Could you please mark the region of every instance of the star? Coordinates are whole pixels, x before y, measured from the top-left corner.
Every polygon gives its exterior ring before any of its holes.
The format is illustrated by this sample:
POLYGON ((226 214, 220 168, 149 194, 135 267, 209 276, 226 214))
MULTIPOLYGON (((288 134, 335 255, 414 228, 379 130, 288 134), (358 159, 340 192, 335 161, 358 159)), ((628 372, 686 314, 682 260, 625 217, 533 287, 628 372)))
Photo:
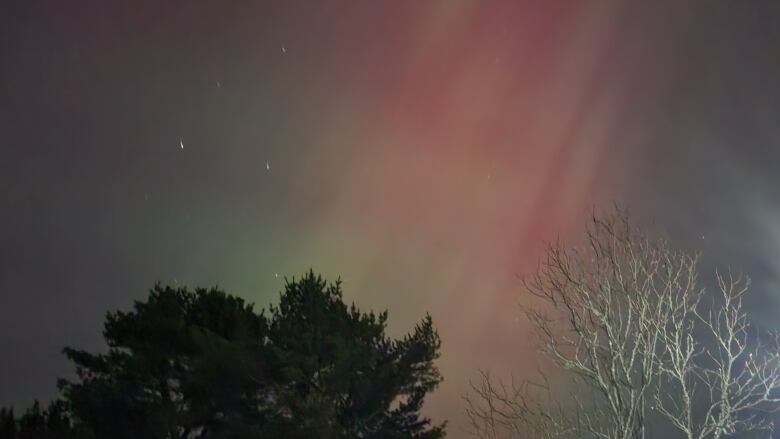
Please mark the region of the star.
POLYGON ((184 147, 182 139, 180 137, 179 141, 180 139, 180 148, 183 149, 184 149, 184 147))

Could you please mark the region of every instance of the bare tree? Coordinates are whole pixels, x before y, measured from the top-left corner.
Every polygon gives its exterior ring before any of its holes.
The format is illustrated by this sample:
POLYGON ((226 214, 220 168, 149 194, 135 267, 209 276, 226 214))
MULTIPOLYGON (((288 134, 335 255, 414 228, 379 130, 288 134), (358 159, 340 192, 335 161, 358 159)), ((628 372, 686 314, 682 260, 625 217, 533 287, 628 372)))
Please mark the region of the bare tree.
POLYGON ((566 248, 560 243, 551 245, 535 273, 523 282, 533 301, 524 310, 539 340, 542 357, 569 379, 572 396, 557 403, 543 372, 541 385, 526 381, 510 385, 493 380, 484 372, 467 399, 467 412, 476 436, 483 438, 565 438, 640 439, 647 437, 648 419, 656 412, 690 439, 719 438, 738 432, 773 428, 769 419, 758 415, 757 410, 773 411, 779 406, 774 391, 780 387, 780 371, 777 354, 751 342, 750 329, 741 301, 747 286, 739 279, 717 277, 723 299, 704 311, 704 291, 697 286, 697 256, 674 250, 662 239, 651 239, 639 229, 632 227, 626 212, 617 208, 611 216, 593 217, 583 246, 566 248))
POLYGON ((750 326, 743 304, 743 297, 747 293, 750 282, 748 278, 730 273, 726 276, 716 273, 718 293, 711 304, 705 301, 701 292, 689 296, 686 304, 665 324, 663 349, 658 356, 659 374, 659 387, 654 396, 656 410, 688 439, 717 439, 749 432, 764 431, 771 437, 774 426, 770 414, 780 410, 780 352, 777 334, 770 334, 768 340, 750 326))
POLYGON ((569 422, 565 408, 561 405, 552 403, 553 399, 548 382, 536 383, 526 380, 518 381, 512 380, 509 384, 491 379, 489 372, 479 371, 480 377, 479 383, 471 383, 473 396, 465 398, 467 405, 467 412, 474 436, 487 439, 496 439, 508 437, 550 439, 579 437, 573 423, 569 422))

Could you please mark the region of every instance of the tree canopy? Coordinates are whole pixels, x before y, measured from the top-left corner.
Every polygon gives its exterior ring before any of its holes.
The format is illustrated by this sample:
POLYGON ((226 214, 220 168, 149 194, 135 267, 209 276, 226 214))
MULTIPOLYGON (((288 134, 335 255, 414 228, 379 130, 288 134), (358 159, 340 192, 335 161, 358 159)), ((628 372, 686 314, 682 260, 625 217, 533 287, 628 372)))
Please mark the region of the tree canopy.
POLYGON ((649 234, 631 223, 627 211, 617 208, 613 213, 602 216, 594 215, 581 245, 551 244, 536 270, 523 280, 527 293, 525 315, 538 344, 540 371, 536 378, 515 381, 497 380, 484 371, 467 400, 467 412, 476 437, 487 439, 511 438, 582 439, 644 439, 650 437, 650 428, 663 432, 663 438, 714 439, 775 436, 774 415, 780 412, 780 334, 753 326, 743 303, 750 281, 741 274, 715 272, 715 288, 708 292, 699 282, 698 256, 673 248, 666 240, 649 234))
MULTIPOLYGON (((432 439, 444 437, 444 425, 436 425, 420 414, 425 395, 435 389, 442 379, 434 363, 439 354, 440 340, 428 315, 407 335, 396 340, 385 335, 388 313, 363 312, 344 303, 340 281, 329 283, 310 271, 298 280, 287 281, 278 304, 256 313, 252 304, 215 288, 193 290, 155 285, 146 301, 137 301, 131 310, 108 313, 103 334, 109 350, 100 354, 66 347, 65 353, 76 366, 77 380, 60 380, 61 398, 42 414, 35 415, 35 422, 56 424, 75 438, 319 438, 432 439)), ((10 410, 0 411, 0 438, 48 438, 46 428, 32 436, 22 436, 26 415, 16 420, 10 410)))

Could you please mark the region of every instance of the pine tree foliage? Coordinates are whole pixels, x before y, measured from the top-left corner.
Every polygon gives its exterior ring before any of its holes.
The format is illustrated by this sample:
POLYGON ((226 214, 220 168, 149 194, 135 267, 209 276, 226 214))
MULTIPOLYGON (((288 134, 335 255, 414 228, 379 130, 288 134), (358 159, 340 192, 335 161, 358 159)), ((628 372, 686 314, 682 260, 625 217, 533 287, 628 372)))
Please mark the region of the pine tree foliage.
POLYGON ((76 366, 77 380, 60 380, 61 398, 44 411, 36 404, 18 420, 10 409, 0 410, 0 439, 67 437, 90 439, 115 438, 211 438, 436 439, 444 437, 444 425, 436 425, 420 414, 425 396, 436 388, 442 378, 434 363, 439 354, 440 342, 429 314, 407 335, 396 340, 385 335, 388 313, 363 312, 344 303, 340 281, 329 283, 309 270, 301 279, 288 281, 277 305, 256 313, 252 304, 215 288, 192 290, 155 285, 146 301, 136 302, 132 310, 111 312, 107 316, 103 334, 109 350, 100 354, 66 347, 65 354, 76 366))

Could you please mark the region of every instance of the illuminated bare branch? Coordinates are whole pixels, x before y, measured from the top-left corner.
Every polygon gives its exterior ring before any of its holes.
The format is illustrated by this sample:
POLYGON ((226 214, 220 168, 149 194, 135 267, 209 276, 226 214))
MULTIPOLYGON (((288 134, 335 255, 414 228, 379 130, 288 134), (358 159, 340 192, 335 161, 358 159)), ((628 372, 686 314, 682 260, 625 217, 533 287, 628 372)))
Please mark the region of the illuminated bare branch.
POLYGON ((477 438, 557 438, 644 439, 651 416, 668 422, 687 439, 716 439, 751 431, 772 431, 771 417, 762 415, 779 409, 780 361, 777 336, 771 336, 771 343, 760 340, 752 330, 742 304, 749 283, 742 277, 715 275, 720 293, 714 302, 707 301, 704 290, 697 285, 697 256, 672 249, 665 240, 651 238, 630 225, 627 213, 619 209, 605 218, 594 216, 582 247, 565 247, 559 243, 551 245, 535 273, 523 282, 533 301, 524 310, 535 332, 544 358, 574 383, 568 387, 573 396, 563 403, 557 402, 545 377, 541 386, 527 381, 505 384, 482 372, 467 401, 467 413, 477 438))

